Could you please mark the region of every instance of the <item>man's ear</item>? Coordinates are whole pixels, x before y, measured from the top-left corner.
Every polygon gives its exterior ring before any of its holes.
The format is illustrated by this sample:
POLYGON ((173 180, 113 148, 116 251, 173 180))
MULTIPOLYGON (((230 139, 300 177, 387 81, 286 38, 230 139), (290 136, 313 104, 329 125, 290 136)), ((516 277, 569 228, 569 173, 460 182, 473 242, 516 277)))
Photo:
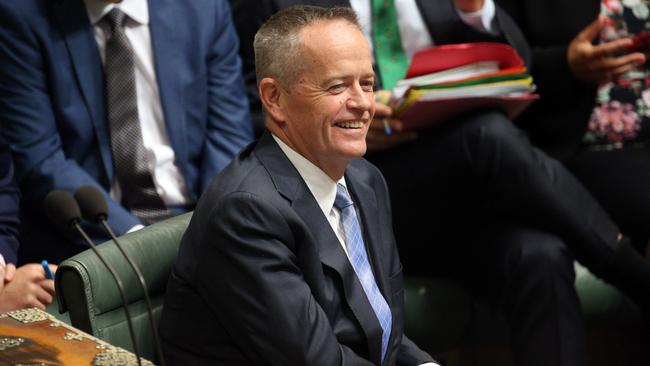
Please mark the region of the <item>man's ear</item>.
POLYGON ((286 118, 281 96, 286 92, 279 83, 278 81, 272 78, 263 78, 259 84, 259 93, 260 99, 267 113, 271 118, 273 120, 277 122, 284 122, 286 118))

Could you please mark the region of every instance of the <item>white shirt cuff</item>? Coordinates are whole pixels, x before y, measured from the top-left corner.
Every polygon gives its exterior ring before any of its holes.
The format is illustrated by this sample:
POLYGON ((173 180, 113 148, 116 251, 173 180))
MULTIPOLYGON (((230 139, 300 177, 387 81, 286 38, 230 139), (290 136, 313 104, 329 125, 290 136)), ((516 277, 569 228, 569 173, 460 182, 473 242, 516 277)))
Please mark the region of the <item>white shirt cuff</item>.
POLYGON ((426 363, 419 365, 421 366, 439 366, 439 364, 431 362, 426 363))
POLYGON ((141 224, 137 224, 127 231, 127 233, 130 233, 141 229, 145 227, 145 226, 141 224))

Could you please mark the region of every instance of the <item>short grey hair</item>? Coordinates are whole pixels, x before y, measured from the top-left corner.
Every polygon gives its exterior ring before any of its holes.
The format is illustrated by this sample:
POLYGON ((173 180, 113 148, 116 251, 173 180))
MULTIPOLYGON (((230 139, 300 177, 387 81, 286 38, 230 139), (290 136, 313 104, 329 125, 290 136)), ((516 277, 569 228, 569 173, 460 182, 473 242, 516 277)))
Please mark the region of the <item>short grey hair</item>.
POLYGON ((270 77, 275 78, 285 87, 292 85, 296 78, 302 72, 301 65, 295 64, 299 55, 301 43, 299 33, 306 26, 321 21, 344 20, 361 30, 356 13, 350 7, 335 7, 327 8, 305 5, 295 5, 287 8, 271 16, 260 28, 254 37, 254 44, 256 75, 258 84, 263 78, 270 77))

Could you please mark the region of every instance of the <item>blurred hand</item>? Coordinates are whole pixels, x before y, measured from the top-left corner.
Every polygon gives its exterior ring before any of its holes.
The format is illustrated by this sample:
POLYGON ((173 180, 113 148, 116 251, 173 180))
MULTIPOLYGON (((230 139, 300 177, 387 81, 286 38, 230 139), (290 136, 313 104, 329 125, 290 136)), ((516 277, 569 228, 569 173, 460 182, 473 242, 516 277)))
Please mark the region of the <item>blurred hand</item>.
POLYGON ((11 264, 7 264, 5 269, 4 276, 4 282, 10 282, 13 278, 15 274, 16 269, 15 265, 10 263, 11 264))
POLYGON ((417 138, 417 134, 410 132, 402 132, 403 128, 403 123, 399 120, 391 117, 392 113, 392 109, 387 105, 377 102, 376 105, 376 109, 374 118, 370 126, 366 139, 368 151, 378 151, 390 148, 404 142, 413 140, 417 138), (384 120, 386 118, 393 132, 389 135, 386 135, 384 125, 384 120))
POLYGON ((457 9, 463 12, 468 13, 475 12, 481 10, 484 4, 484 0, 454 0, 454 3, 457 9))
POLYGON ((644 63, 647 57, 642 53, 635 52, 623 54, 632 44, 631 38, 621 39, 595 45, 591 43, 598 35, 604 24, 600 19, 597 19, 581 31, 572 41, 569 46, 567 53, 567 58, 569 66, 574 76, 579 80, 593 82, 601 82, 618 76, 644 63))
MULTIPOLYGON (((40 264, 26 264, 16 269, 10 281, 6 281, 6 275, 8 271, 4 269, 4 285, 0 293, 0 312, 20 309, 34 307, 44 310, 46 306, 52 303, 55 292, 54 287, 54 281, 46 279, 44 271, 40 264)), ((57 270, 57 265, 49 265, 53 273, 57 270)))

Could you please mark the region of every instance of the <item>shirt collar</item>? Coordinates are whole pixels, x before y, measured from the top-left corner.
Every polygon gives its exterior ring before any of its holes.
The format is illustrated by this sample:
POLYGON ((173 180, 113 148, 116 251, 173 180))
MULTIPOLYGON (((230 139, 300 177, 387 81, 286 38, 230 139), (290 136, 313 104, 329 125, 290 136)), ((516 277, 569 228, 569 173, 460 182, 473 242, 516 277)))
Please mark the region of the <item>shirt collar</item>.
POLYGON ((303 179, 326 217, 329 215, 335 201, 337 189, 337 184, 342 184, 347 188, 344 176, 337 183, 331 179, 328 175, 315 165, 297 152, 287 145, 276 136, 272 134, 272 136, 287 157, 303 179))
POLYGON ((102 0, 83 0, 86 6, 86 10, 91 23, 91 24, 95 25, 111 10, 115 7, 117 7, 121 10, 132 20, 142 25, 146 25, 149 23, 148 0, 123 0, 120 4, 115 4, 102 0))

